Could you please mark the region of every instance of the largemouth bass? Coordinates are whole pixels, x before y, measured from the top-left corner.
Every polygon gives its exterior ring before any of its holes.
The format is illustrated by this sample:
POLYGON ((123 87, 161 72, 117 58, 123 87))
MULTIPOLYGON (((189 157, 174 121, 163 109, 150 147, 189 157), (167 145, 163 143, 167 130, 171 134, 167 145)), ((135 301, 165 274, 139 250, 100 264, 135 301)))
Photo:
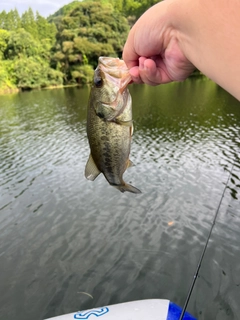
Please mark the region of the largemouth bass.
POLYGON ((123 60, 117 58, 99 57, 98 65, 94 73, 94 78, 91 90, 88 107, 87 128, 87 134, 91 152, 85 168, 85 177, 90 180, 94 181, 101 172, 112 187, 113 186, 122 192, 128 191, 134 193, 141 193, 141 191, 129 184, 125 183, 122 176, 126 169, 132 165, 132 163, 129 158, 131 139, 133 131, 132 116, 132 103, 130 94, 127 86, 132 79, 123 60))

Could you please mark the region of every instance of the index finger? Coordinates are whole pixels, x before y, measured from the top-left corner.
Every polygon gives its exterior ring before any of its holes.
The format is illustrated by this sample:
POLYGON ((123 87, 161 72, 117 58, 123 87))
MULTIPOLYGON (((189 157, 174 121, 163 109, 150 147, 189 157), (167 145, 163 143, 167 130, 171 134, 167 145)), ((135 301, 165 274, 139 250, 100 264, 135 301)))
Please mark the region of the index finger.
POLYGON ((139 64, 138 60, 140 56, 136 53, 134 46, 134 31, 132 27, 132 30, 130 30, 129 34, 123 49, 123 53, 122 56, 124 61, 129 69, 131 69, 131 68, 139 65, 139 64))

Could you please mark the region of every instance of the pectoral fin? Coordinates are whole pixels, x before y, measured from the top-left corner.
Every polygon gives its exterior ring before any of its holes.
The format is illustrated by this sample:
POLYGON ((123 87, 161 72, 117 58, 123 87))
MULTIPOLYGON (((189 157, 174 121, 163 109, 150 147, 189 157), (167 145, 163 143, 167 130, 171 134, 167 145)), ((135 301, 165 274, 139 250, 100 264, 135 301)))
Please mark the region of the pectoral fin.
POLYGON ((97 176, 101 173, 97 167, 93 159, 91 153, 90 155, 85 168, 85 175, 86 179, 93 181, 97 178, 97 176))
POLYGON ((134 128, 133 124, 132 124, 130 133, 131 137, 133 134, 134 128))
MULTIPOLYGON (((118 124, 120 124, 120 125, 129 127, 133 128, 133 121, 131 120, 127 121, 123 121, 118 119, 113 120, 118 124)), ((131 134, 132 136, 132 131, 131 134)), ((131 130, 133 130, 132 128, 131 130)))
POLYGON ((127 168, 134 166, 135 166, 133 162, 129 159, 128 162, 127 168))

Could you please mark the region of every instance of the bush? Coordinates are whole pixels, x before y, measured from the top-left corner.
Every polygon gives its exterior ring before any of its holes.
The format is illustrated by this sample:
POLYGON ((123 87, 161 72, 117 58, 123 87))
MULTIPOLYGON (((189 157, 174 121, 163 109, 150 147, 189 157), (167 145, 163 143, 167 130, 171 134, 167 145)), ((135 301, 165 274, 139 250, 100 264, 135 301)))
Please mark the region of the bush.
POLYGON ((0 88, 4 90, 7 89, 16 87, 14 82, 14 78, 12 76, 12 71, 13 65, 11 61, 1 61, 0 59, 0 71, 1 69, 0 76, 0 88))
POLYGON ((91 65, 80 65, 82 66, 75 67, 74 70, 71 71, 71 75, 74 80, 78 83, 83 85, 88 83, 92 82, 93 77, 94 73, 94 71, 91 65))
POLYGON ((40 88, 52 85, 62 85, 62 73, 51 68, 42 60, 38 58, 30 57, 28 58, 23 58, 15 61, 14 68, 14 72, 16 80, 16 84, 18 88, 25 89, 29 89, 40 88))

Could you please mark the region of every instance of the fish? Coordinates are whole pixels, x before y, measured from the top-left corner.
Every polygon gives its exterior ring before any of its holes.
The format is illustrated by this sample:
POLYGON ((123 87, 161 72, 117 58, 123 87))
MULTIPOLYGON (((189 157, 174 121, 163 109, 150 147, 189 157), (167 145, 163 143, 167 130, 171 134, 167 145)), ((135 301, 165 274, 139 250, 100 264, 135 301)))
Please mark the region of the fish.
POLYGON ((90 154, 85 169, 85 177, 89 180, 93 181, 102 173, 110 185, 122 192, 141 193, 139 189, 127 183, 123 180, 123 174, 127 168, 133 166, 132 162, 129 158, 133 130, 132 109, 132 101, 130 93, 127 87, 131 81, 131 77, 128 69, 124 61, 118 58, 108 57, 99 57, 98 61, 98 65, 94 72, 93 82, 90 93, 88 105, 87 118, 87 135, 90 148, 90 154))

